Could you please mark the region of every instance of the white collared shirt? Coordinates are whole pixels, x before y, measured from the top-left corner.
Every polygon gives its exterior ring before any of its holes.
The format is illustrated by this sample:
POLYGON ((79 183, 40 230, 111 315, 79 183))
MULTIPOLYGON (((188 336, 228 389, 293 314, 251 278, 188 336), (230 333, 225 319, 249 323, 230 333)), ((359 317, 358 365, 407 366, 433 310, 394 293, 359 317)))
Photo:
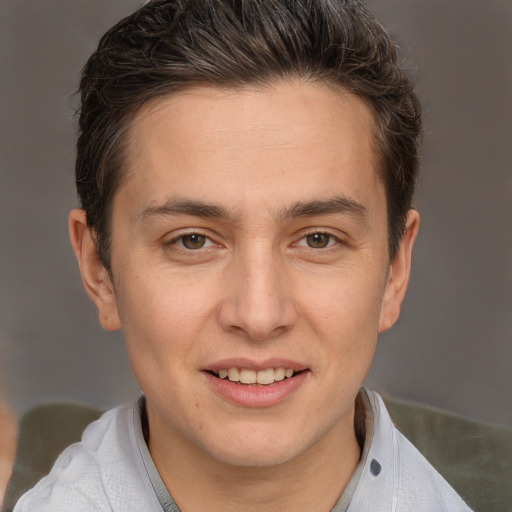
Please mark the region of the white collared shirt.
MULTIPOLYGON (((93 511, 132 512, 180 512, 164 485, 152 460, 142 432, 141 413, 145 402, 143 398, 132 408, 121 407, 108 411, 85 429, 81 442, 71 445, 60 455, 50 473, 20 499, 13 512, 89 512, 93 511)), ((332 512, 471 512, 469 508, 450 486, 405 437, 395 428, 380 396, 373 391, 363 388, 360 397, 365 409, 366 435, 361 459, 355 472, 332 512)))

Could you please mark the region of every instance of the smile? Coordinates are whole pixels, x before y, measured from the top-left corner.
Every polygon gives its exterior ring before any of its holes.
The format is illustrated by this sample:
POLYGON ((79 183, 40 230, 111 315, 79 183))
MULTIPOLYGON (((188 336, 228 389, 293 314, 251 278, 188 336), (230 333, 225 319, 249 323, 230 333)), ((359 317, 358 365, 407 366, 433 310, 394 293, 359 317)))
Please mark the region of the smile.
POLYGON ((281 367, 257 370, 233 367, 228 369, 219 369, 218 372, 210 372, 220 379, 227 380, 231 382, 247 385, 270 385, 292 377, 296 373, 293 369, 281 367))
POLYGON ((209 385, 216 395, 236 405, 247 408, 275 406, 285 400, 305 385, 312 373, 310 368, 303 363, 296 361, 280 358, 269 358, 264 361, 240 357, 220 360, 205 367, 202 372, 207 379, 209 385))

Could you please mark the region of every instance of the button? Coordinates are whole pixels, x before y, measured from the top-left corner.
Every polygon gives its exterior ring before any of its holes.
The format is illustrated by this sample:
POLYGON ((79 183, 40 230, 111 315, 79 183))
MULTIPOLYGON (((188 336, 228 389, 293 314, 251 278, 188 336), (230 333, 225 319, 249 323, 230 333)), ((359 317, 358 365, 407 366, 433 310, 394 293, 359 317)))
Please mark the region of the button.
POLYGON ((377 476, 379 475, 382 469, 382 467, 380 463, 375 459, 374 458, 371 462, 370 466, 370 470, 372 474, 372 475, 377 476))

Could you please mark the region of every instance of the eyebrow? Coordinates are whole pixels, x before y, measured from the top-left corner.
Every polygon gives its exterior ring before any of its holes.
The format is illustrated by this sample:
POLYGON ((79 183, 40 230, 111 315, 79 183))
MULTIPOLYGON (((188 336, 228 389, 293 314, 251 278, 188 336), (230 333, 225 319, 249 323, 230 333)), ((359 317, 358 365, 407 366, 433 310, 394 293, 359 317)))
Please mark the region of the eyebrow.
POLYGON ((153 217, 166 216, 173 216, 186 215, 204 218, 231 219, 235 216, 221 205, 188 199, 182 198, 171 198, 163 204, 155 206, 151 206, 143 210, 139 216, 139 220, 143 223, 153 217))
POLYGON ((289 208, 284 209, 279 216, 284 219, 311 216, 329 215, 338 214, 344 214, 365 219, 368 215, 368 210, 364 205, 354 200, 347 197, 339 196, 325 200, 315 200, 308 202, 303 202, 299 201, 289 208))
MULTIPOLYGON (((175 197, 169 199, 161 205, 147 207, 139 215, 140 222, 144 223, 155 217, 188 215, 203 218, 209 218, 235 221, 240 218, 240 214, 233 212, 218 204, 183 198, 175 197)), ((290 207, 286 207, 279 212, 277 217, 282 220, 304 217, 326 215, 344 214, 364 219, 368 216, 368 209, 359 202, 346 197, 337 196, 326 200, 315 200, 306 202, 298 201, 290 207)))

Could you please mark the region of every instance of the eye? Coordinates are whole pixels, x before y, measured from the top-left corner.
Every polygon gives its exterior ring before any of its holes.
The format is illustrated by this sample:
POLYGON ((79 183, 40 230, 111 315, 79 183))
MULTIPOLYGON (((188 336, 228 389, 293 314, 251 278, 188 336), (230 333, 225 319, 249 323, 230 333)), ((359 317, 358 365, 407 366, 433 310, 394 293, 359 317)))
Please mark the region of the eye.
POLYGON ((181 236, 172 241, 172 243, 181 246, 186 249, 191 250, 197 250, 206 247, 214 245, 212 241, 206 236, 198 233, 189 233, 181 236))
POLYGON ((181 237, 181 241, 184 247, 188 249, 199 249, 205 246, 206 241, 206 237, 204 235, 196 234, 186 235, 181 237))
MULTIPOLYGON (((317 249, 321 249, 329 247, 335 244, 339 240, 335 237, 327 233, 317 232, 306 235, 302 240, 308 247, 317 249)), ((303 245, 302 243, 299 245, 303 245)))

